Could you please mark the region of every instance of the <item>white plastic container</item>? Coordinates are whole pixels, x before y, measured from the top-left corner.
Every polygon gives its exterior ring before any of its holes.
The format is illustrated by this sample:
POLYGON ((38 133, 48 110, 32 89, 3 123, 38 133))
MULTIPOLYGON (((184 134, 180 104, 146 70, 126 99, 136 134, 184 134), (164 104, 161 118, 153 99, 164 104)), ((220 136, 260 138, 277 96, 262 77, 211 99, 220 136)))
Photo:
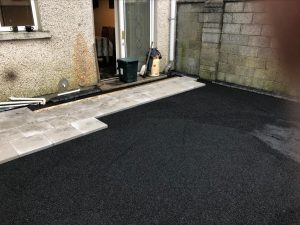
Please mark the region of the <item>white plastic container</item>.
POLYGON ((154 76, 159 76, 160 72, 160 59, 153 59, 153 61, 151 69, 151 75, 149 76, 156 77, 154 76))

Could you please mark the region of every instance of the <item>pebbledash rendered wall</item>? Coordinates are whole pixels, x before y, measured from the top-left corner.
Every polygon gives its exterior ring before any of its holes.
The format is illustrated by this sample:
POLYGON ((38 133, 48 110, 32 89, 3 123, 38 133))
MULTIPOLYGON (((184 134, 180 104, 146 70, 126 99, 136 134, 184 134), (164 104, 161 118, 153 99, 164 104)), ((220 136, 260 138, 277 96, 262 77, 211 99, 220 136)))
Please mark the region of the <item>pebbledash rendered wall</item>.
MULTIPOLYGON (((33 97, 57 93, 59 92, 58 84, 61 79, 66 79, 69 83, 68 91, 76 88, 90 86, 97 84, 98 80, 95 60, 94 41, 94 25, 92 0, 76 0, 76 4, 70 4, 71 0, 36 0, 40 28, 39 32, 26 33, 22 32, 15 33, 9 32, 4 33, 0 31, 0 101, 8 101, 9 96, 26 97, 33 97)), ((161 63, 161 71, 168 62, 169 42, 169 28, 170 0, 155 0, 155 7, 156 14, 155 23, 155 42, 163 56, 161 63)))
POLYGON ((169 56, 169 36, 170 32, 169 31, 170 5, 170 0, 155 0, 155 30, 155 37, 154 35, 156 47, 158 48, 162 55, 162 59, 160 63, 160 69, 162 72, 168 62, 169 56))
POLYGON ((97 83, 96 65, 94 55, 94 30, 92 0, 76 0, 76 4, 70 4, 74 1, 60 0, 36 0, 40 22, 40 32, 35 32, 24 34, 20 32, 16 34, 8 32, 6 33, 0 32, 0 101, 7 101, 9 96, 28 97, 39 96, 58 92, 58 84, 60 80, 64 78, 69 81, 69 89, 75 89, 81 86, 89 86, 97 83), (10 39, 22 39, 20 40, 8 40, 10 39))
POLYGON ((277 53, 277 44, 272 30, 272 26, 268 23, 265 2, 257 0, 255 1, 212 0, 208 1, 195 0, 191 1, 181 0, 177 0, 178 5, 177 17, 177 26, 176 69, 183 72, 199 75, 203 79, 222 81, 276 93, 294 95, 294 94, 287 86, 288 81, 285 79, 283 71, 280 67, 279 55, 277 53))

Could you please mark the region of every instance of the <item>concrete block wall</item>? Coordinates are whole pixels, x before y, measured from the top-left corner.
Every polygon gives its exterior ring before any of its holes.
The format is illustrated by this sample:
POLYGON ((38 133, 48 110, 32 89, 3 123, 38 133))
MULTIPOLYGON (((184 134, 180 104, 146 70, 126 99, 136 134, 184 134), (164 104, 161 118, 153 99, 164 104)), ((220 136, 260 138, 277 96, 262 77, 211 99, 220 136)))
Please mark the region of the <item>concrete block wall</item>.
POLYGON ((202 78, 210 80, 215 80, 218 68, 219 56, 219 52, 221 36, 222 29, 223 11, 223 1, 207 1, 204 5, 204 11, 200 14, 200 18, 203 19, 203 28, 202 43, 201 52, 199 73, 202 78))
POLYGON ((223 26, 221 38, 220 53, 217 77, 216 79, 222 81, 259 89, 266 91, 280 93, 289 94, 287 88, 287 83, 283 76, 283 72, 280 68, 279 56, 276 51, 276 40, 273 36, 272 27, 268 22, 265 1, 240 1, 238 2, 225 2, 224 7, 223 22, 223 26))
POLYGON ((268 15, 264 0, 251 1, 245 0, 214 0, 206 1, 196 0, 190 1, 182 0, 178 0, 177 42, 176 69, 182 72, 190 73, 196 75, 204 79, 221 81, 236 84, 274 93, 293 95, 287 88, 287 81, 284 76, 284 72, 280 67, 280 60, 277 50, 276 39, 271 25, 268 20, 268 15), (191 66, 190 64, 198 61, 198 70, 191 66), (193 34, 197 31, 198 36, 193 34))
POLYGON ((204 3, 197 3, 193 4, 187 3, 189 4, 183 3, 185 4, 177 4, 177 29, 176 36, 177 40, 176 47, 176 70, 184 73, 193 74, 198 74, 199 69, 200 65, 200 59, 201 53, 203 24, 204 24, 202 14, 198 13, 203 12, 204 8, 204 3))

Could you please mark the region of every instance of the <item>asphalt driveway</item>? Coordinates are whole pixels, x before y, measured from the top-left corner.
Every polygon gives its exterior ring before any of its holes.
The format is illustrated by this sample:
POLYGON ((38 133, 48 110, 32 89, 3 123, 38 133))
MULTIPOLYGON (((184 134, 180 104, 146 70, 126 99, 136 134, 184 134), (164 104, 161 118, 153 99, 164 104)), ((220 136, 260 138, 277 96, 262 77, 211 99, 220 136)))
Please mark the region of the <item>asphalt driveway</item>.
POLYGON ((44 151, 7 163, 0 166, 0 224, 60 224, 201 224, 266 224, 275 225, 300 224, 300 165, 296 149, 299 117, 288 115, 286 108, 296 105, 285 101, 262 95, 210 84, 202 88, 105 117, 100 119, 109 125, 108 129, 56 146, 44 151))

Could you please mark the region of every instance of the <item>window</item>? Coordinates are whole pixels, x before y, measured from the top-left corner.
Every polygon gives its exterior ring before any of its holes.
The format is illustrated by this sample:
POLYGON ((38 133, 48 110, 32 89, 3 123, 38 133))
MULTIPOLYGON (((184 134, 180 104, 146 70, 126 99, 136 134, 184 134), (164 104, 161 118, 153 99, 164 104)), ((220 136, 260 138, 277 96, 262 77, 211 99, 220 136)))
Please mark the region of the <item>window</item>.
POLYGON ((12 31, 12 27, 16 27, 17 26, 19 31, 25 31, 25 25, 29 25, 34 27, 34 30, 38 30, 37 16, 36 12, 35 3, 36 0, 0 0, 0 31, 12 31))

